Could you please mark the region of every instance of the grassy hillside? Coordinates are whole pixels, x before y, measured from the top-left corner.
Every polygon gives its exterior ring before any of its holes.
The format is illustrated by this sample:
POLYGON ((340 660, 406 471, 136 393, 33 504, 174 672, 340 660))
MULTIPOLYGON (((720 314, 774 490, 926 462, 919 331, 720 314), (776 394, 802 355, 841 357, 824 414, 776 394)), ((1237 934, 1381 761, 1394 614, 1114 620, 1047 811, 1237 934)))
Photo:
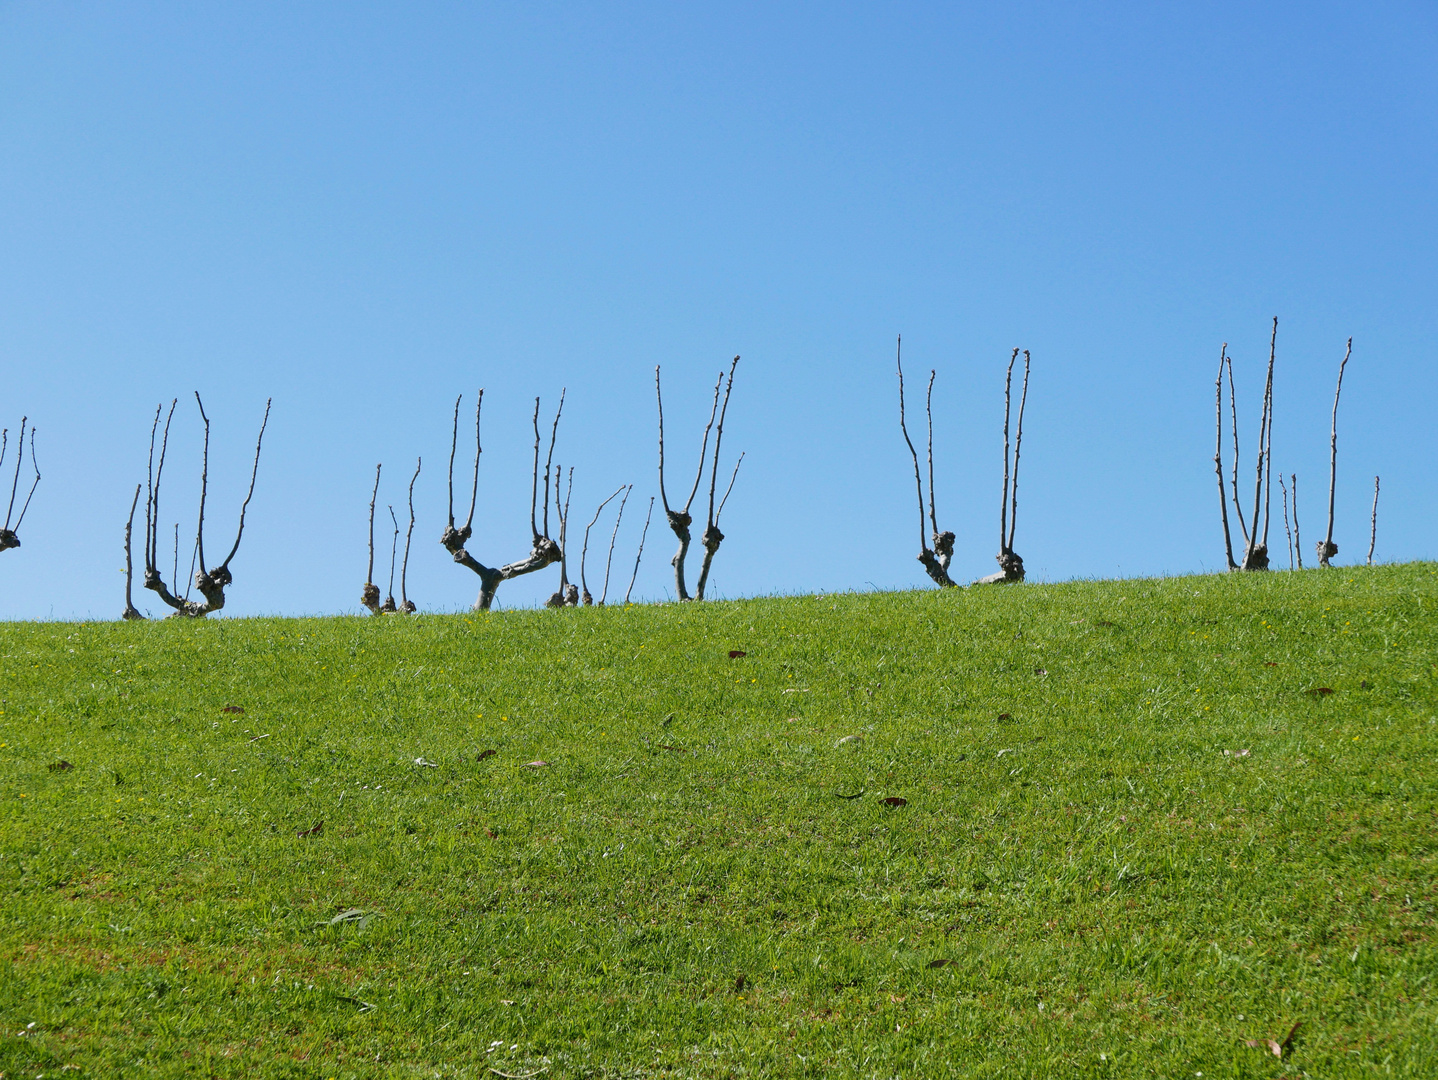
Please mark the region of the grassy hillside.
POLYGON ((1438 834, 1438 565, 1369 569, 463 616, 0 625, 0 1074, 18 1075, 545 1076, 1433 1076, 1438 1055, 1434 879, 1438 834))

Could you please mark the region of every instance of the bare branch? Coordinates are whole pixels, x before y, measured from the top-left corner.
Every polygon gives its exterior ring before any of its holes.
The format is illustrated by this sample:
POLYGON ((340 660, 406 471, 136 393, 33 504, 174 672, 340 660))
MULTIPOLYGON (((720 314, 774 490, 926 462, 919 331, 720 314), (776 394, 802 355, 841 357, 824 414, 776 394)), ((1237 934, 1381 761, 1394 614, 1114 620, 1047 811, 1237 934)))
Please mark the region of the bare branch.
POLYGON ((1283 517, 1286 537, 1290 559, 1290 570, 1295 569, 1293 539, 1289 523, 1288 490, 1280 472, 1278 478, 1282 493, 1283 517))
POLYGON ((466 538, 472 533, 472 523, 477 500, 477 486, 479 471, 479 461, 482 454, 481 433, 481 416, 484 388, 480 387, 477 393, 476 410, 476 453, 473 474, 471 504, 463 531, 466 538))
POLYGON ((1232 437, 1234 452, 1233 466, 1231 473, 1231 495, 1240 527, 1246 551, 1250 543, 1250 536, 1238 493, 1239 451, 1239 433, 1237 420, 1232 358, 1228 357, 1228 374, 1232 437))
POLYGON ((199 511, 197 529, 197 553, 200 575, 207 575, 203 549, 203 529, 205 505, 207 492, 207 478, 208 446, 210 425, 197 390, 195 395, 204 424, 204 436, 202 462, 202 486, 199 504, 199 511))
POLYGON ((1267 400, 1267 416, 1264 432, 1264 476, 1265 476, 1263 533, 1261 542, 1266 552, 1271 514, 1272 460, 1273 402, 1273 374, 1278 320, 1275 315, 1271 340, 1269 369, 1266 394, 1267 400))
MULTIPOLYGON (((153 467, 152 483, 147 493, 147 529, 146 562, 147 572, 157 567, 158 549, 158 530, 160 518, 158 508, 163 469, 167 453, 168 434, 178 400, 174 398, 166 417, 162 440, 160 458, 157 464, 153 461, 154 428, 152 427, 150 462, 153 467), (153 529, 150 523, 153 515, 153 529)), ((157 421, 161 406, 157 406, 157 421)))
POLYGON ((532 534, 537 540, 541 535, 538 530, 536 513, 537 509, 540 437, 538 425, 538 418, 540 403, 540 398, 536 396, 533 417, 533 426, 535 438, 534 447, 534 460, 532 478, 531 521, 532 534))
POLYGON ((1010 482, 1010 426, 1011 404, 1011 385, 1013 368, 1020 351, 1019 347, 1014 347, 1007 370, 1005 390, 1004 451, 1004 467, 1001 509, 1001 534, 1000 554, 1006 553, 1008 546, 1008 527, 1007 522, 1010 482))
POLYGON ((1268 562, 1266 542, 1267 530, 1267 513, 1264 509, 1264 496, 1266 488, 1271 488, 1271 484, 1265 485, 1266 469, 1269 451, 1269 434, 1272 412, 1272 392, 1278 319, 1274 317, 1273 328, 1260 423, 1259 445, 1256 460, 1256 475, 1252 522, 1253 526, 1243 563, 1244 570, 1266 570, 1268 562), (1265 518, 1260 534, 1260 510, 1264 510, 1265 518))
POLYGON ((715 493, 717 478, 717 468, 722 440, 724 422, 732 389, 734 374, 740 357, 736 355, 731 365, 715 435, 715 447, 712 466, 710 470, 711 478, 707 523, 712 526, 715 521, 715 493))
MULTIPOLYGON (((549 476, 557 434, 557 428, 561 415, 567 388, 562 388, 561 395, 552 426, 551 441, 545 467, 544 476, 545 480, 543 522, 544 526, 543 535, 548 537, 549 483, 549 476)), ((555 495, 557 500, 558 491, 556 487, 555 495)))
POLYGON ((610 575, 613 553, 619 527, 628 496, 632 490, 632 484, 626 488, 616 516, 607 558, 605 574, 599 605, 604 606, 607 596, 607 591, 610 575))
POLYGON ((17 492, 19 475, 24 456, 24 444, 26 428, 28 417, 22 417, 22 423, 17 443, 17 455, 11 494, 7 511, 7 516, 3 527, 6 532, 10 531, 11 516, 13 512, 13 507, 17 492))
POLYGON ((1298 569, 1303 569, 1301 536, 1298 515, 1298 495, 1296 473, 1291 473, 1290 478, 1292 489, 1292 499, 1295 554, 1298 569))
POLYGON ((717 527, 719 519, 722 514, 723 509, 732 490, 741 464, 745 456, 745 452, 742 452, 737 460, 728 486, 724 495, 720 501, 719 507, 714 516, 714 523, 717 527))
POLYGON ((451 452, 448 469, 448 525, 452 530, 455 524, 453 497, 453 476, 454 466, 457 450, 457 435, 459 410, 462 399, 462 393, 456 399, 453 417, 451 452))
POLYGON ((916 451, 906 428, 904 385, 901 360, 901 350, 902 338, 899 334, 896 344, 896 366, 898 374, 900 415, 901 432, 910 451, 914 467, 920 522, 921 561, 924 553, 928 551, 924 527, 924 505, 921 475, 916 451))
POLYGON ((1339 550, 1332 540, 1334 517, 1336 482, 1336 422, 1344 371, 1351 354, 1352 338, 1349 337, 1344 358, 1340 365, 1335 394, 1332 417, 1330 467, 1330 488, 1326 539, 1318 546, 1319 566, 1328 567, 1330 558, 1339 550))
POLYGON ((659 447, 658 466, 662 503, 667 515, 671 513, 665 492, 664 479, 664 447, 662 401, 662 393, 660 383, 660 368, 657 364, 655 369, 656 385, 656 395, 658 407, 658 430, 659 434, 658 443, 659 447))
POLYGON ((406 536, 406 546, 401 569, 401 610, 407 613, 413 613, 416 609, 415 605, 408 600, 406 583, 407 577, 407 567, 415 521, 413 497, 414 486, 420 473, 423 458, 417 458, 417 464, 408 489, 409 524, 406 536))
POLYGON ((1367 557, 1367 565, 1372 567, 1374 551, 1376 544, 1376 517, 1378 505, 1380 481, 1378 476, 1375 476, 1370 538, 1370 545, 1367 557))
MULTIPOLYGON (((647 532, 654 503, 654 498, 651 497, 645 523, 641 534, 641 538, 631 579, 629 586, 625 594, 624 605, 630 604, 630 597, 636 580, 638 571, 642 557, 642 553, 647 532)), ((722 513, 722 501, 719 512, 722 513)))
MULTIPOLYGON (((382 463, 378 463, 376 469, 376 475, 369 507, 369 525, 368 558, 366 577, 366 585, 372 584, 374 548, 374 518, 377 499, 377 492, 381 477, 382 463)), ((453 518, 451 513, 450 520, 452 525, 453 518)))
POLYGON ((588 589, 585 574, 585 562, 587 555, 587 544, 590 531, 597 522, 605 506, 627 488, 623 484, 600 504, 585 531, 581 557, 581 586, 583 602, 587 607, 594 602, 588 589))
POLYGON ((133 605, 132 594, 133 571, 132 548, 132 534, 134 518, 142 485, 137 484, 125 530, 125 570, 126 576, 125 599, 126 603, 122 618, 126 620, 135 620, 145 618, 133 605))
POLYGON ((393 594, 393 584, 397 551, 397 542, 400 531, 392 504, 388 508, 393 524, 392 549, 388 591, 383 610, 394 613, 397 609, 393 594))
POLYGON ((1222 465, 1222 400, 1224 368, 1227 362, 1226 341, 1221 348, 1220 365, 1216 382, 1216 446, 1214 460, 1216 470, 1227 566, 1230 571, 1236 569, 1233 553, 1231 535, 1227 507, 1227 500, 1222 465))
POLYGON ((252 497, 256 480, 262 442, 270 411, 272 399, 267 399, 266 409, 257 441, 255 454, 252 469, 252 476, 245 500, 242 504, 236 538, 232 548, 221 564, 219 570, 226 570, 237 552, 241 542, 247 509, 252 497))
POLYGON ((1012 554, 1016 527, 1017 492, 1022 433, 1030 369, 1030 354, 1028 350, 1024 350, 1025 365, 1020 408, 1017 420, 1014 450, 1012 486, 1010 492, 1011 499, 1008 542, 1005 546, 1006 551, 1012 554))
MULTIPOLYGON (((684 508, 684 513, 688 514, 692 505, 692 501, 702 480, 706 459, 708 438, 714 425, 719 406, 720 393, 724 380, 724 374, 721 369, 714 391, 714 398, 711 410, 711 416, 706 426, 699 459, 699 466, 695 482, 684 508)), ((731 386, 732 384, 732 367, 731 369, 731 386)), ((737 365, 737 356, 734 361, 737 365)))
POLYGON ((933 456, 932 388, 936 377, 936 370, 931 368, 931 374, 928 382, 926 396, 927 436, 927 451, 929 494, 929 514, 932 532, 935 537, 940 535, 936 519, 933 456))
POLYGON ((36 429, 32 424, 30 431, 31 445, 31 458, 32 466, 35 476, 24 503, 19 516, 16 520, 12 531, 17 532, 21 526, 35 491, 41 479, 36 457, 34 444, 36 429))

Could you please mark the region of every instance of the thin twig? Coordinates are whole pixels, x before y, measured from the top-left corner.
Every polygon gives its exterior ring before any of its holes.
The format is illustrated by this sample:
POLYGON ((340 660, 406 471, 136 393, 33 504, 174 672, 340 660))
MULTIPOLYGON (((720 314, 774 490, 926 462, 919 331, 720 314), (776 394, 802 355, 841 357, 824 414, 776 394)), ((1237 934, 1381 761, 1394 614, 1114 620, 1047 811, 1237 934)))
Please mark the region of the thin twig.
POLYGON ((1265 482, 1264 505, 1264 518, 1262 544, 1267 548, 1271 511, 1272 461, 1273 401, 1273 374, 1278 320, 1275 315, 1273 322, 1273 330, 1271 340, 1269 369, 1266 392, 1267 402, 1267 417, 1264 435, 1264 468, 1265 482))
POLYGON ((720 501, 719 507, 714 516, 714 523, 716 527, 730 493, 732 492, 739 468, 745 456, 745 452, 742 452, 737 460, 728 486, 724 495, 720 501))
POLYGON ((1336 485, 1336 422, 1344 370, 1351 355, 1352 338, 1349 337, 1345 354, 1341 363, 1337 381, 1332 417, 1330 466, 1330 488, 1327 529, 1324 543, 1320 552, 1320 565, 1326 567, 1332 554, 1336 554, 1336 549, 1332 542, 1336 485))
POLYGON ((225 570, 236 554, 240 545, 245 521, 246 512, 254 491, 263 437, 266 429, 271 406, 272 399, 267 399, 266 408, 257 440, 256 449, 252 469, 252 476, 245 500, 242 504, 235 542, 219 569, 225 570))
MULTIPOLYGON (((701 482, 706 460, 708 438, 714 426, 719 407, 720 392, 724 381, 724 374, 721 369, 714 391, 714 400, 711 409, 711 416, 706 426, 699 459, 699 466, 695 482, 684 508, 684 513, 689 513, 693 499, 701 482)), ((732 385, 732 367, 731 369, 731 387, 732 385)), ((734 361, 737 365, 737 356, 734 361)), ((725 403, 727 408, 727 396, 725 403)))
POLYGON ((11 495, 3 528, 9 532, 11 516, 13 512, 13 506, 18 488, 18 479, 24 456, 24 441, 28 417, 22 417, 22 423, 17 444, 17 454, 11 495))
POLYGON ((1370 542, 1367 558, 1367 565, 1372 567, 1374 551, 1376 544, 1376 516, 1378 505, 1380 481, 1379 477, 1375 475, 1374 496, 1372 510, 1370 542))
POLYGON ((661 493, 661 499, 667 515, 670 511, 664 484, 664 446, 662 400, 662 393, 660 381, 660 366, 656 365, 655 371, 656 387, 656 396, 658 408, 658 468, 661 493))
POLYGON ((391 563, 389 579, 389 586, 387 592, 387 605, 392 611, 394 606, 393 597, 393 581, 396 562, 398 536, 400 531, 392 504, 388 508, 393 524, 393 529, 391 563))
POLYGON ((936 376, 936 369, 931 369, 931 374, 928 382, 926 396, 927 434, 927 454, 929 489, 929 515, 933 534, 936 539, 939 535, 936 517, 933 458, 933 430, 931 401, 932 397, 932 389, 936 376))
POLYGON ((1238 489, 1239 456, 1239 433, 1236 410, 1236 398, 1234 382, 1232 357, 1228 357, 1228 374, 1232 437, 1234 452, 1233 466, 1231 472, 1231 495, 1240 527, 1246 551, 1250 542, 1249 532, 1240 501, 1238 489))
POLYGON ((1014 347, 1006 374, 1005 396, 1004 445, 1004 468, 1001 507, 1001 520, 1000 553, 1006 552, 1007 548, 1008 527, 1007 523, 1010 477, 1010 427, 1011 405, 1011 386, 1013 366, 1021 349, 1014 347))
MULTIPOLYGON (((631 581, 625 595, 624 604, 627 605, 630 603, 630 597, 636 580, 638 571, 642 557, 642 553, 651 515, 655 497, 651 497, 645 523, 643 529, 633 572, 631 577, 631 581)), ((723 504, 721 500, 720 511, 722 515, 723 504)))
POLYGON ((449 460, 448 475, 448 526, 452 529, 454 525, 453 484, 453 472, 457 449, 457 436, 459 409, 462 399, 462 393, 456 400, 453 417, 451 452, 449 460))
MULTIPOLYGON (((368 563, 366 577, 366 584, 372 584, 374 545, 374 520, 378 489, 382 467, 382 463, 378 463, 376 469, 376 476, 369 508, 369 522, 368 563)), ((452 505, 451 501, 451 505, 450 523, 453 524, 452 505)), ((452 484, 451 482, 451 499, 452 501, 452 484)), ((454 458, 452 452, 451 463, 454 458)))
POLYGON ((31 447, 31 461, 35 476, 20 513, 14 524, 13 531, 18 532, 36 489, 41 479, 36 457, 34 443, 36 430, 33 424, 30 429, 31 447))
POLYGON ((1290 478, 1291 483, 1295 552, 1298 569, 1303 569, 1301 537, 1298 514, 1298 498, 1296 473, 1291 473, 1290 478))
POLYGON ((207 573, 205 565, 203 549, 203 524, 207 487, 208 443, 209 439, 210 425, 197 390, 195 395, 204 424, 204 439, 202 459, 202 487, 199 505, 199 511, 197 529, 197 556, 201 575, 207 573))
POLYGON ((1217 478, 1227 565, 1229 570, 1235 570, 1229 521, 1227 510, 1227 498, 1222 467, 1222 390, 1224 367, 1227 362, 1225 341, 1221 349, 1220 365, 1216 382, 1216 447, 1214 461, 1217 478))
POLYGON ((915 474, 920 524, 921 553, 929 551, 923 523, 924 519, 924 504, 921 474, 917 454, 906 427, 904 387, 901 359, 901 348, 902 338, 899 334, 896 344, 896 365, 898 376, 901 432, 911 453, 915 474))
POLYGON ((470 531, 477 501, 477 488, 480 458, 482 454, 481 431, 481 416, 484 388, 480 387, 477 394, 476 411, 476 453, 473 474, 471 504, 464 529, 467 535, 470 531))
POLYGON ((1017 420, 1014 449, 1012 486, 1010 490, 1011 501, 1008 540, 1004 550, 1012 552, 1016 530, 1017 492, 1022 433, 1030 369, 1030 354, 1028 350, 1024 350, 1025 365, 1020 408, 1017 420))
POLYGON ((1294 558, 1293 537, 1289 525, 1288 490, 1280 472, 1278 477, 1282 494, 1284 524, 1290 558, 1290 569, 1295 569, 1294 558))
MULTIPOLYGON (((543 520, 544 528, 543 535, 548 537, 549 481, 549 475, 557 434, 557 428, 561 415, 567 388, 562 388, 561 395, 552 426, 551 441, 546 462, 544 475, 545 482, 543 520)), ((558 497, 557 483, 554 497, 558 497)))
POLYGON ((613 553, 619 527, 628 496, 632 490, 632 484, 626 488, 616 516, 607 558, 605 574, 599 605, 604 606, 607 596, 607 591, 610 575, 613 553))
POLYGON ((401 602, 406 611, 412 610, 407 597, 407 567, 415 521, 415 515, 413 497, 414 486, 420 473, 423 458, 417 458, 417 464, 408 489, 409 524, 406 536, 406 547, 401 570, 401 602))
POLYGON ((540 407, 540 398, 536 396, 533 417, 533 427, 535 436, 532 481, 531 516, 531 525, 533 538, 537 541, 541 535, 538 530, 536 514, 538 490, 540 435, 537 421, 540 407))
POLYGON ((626 489, 623 484, 600 504, 594 516, 585 531, 581 557, 581 587, 585 605, 592 604, 592 597, 588 590, 585 575, 585 562, 587 554, 587 544, 590 531, 597 521, 605 506, 626 489))
POLYGON ((125 594, 125 609, 122 617, 128 620, 140 618, 140 614, 133 604, 132 595, 133 568, 132 553, 132 533, 134 518, 140 492, 143 485, 137 484, 125 530, 125 571, 126 575, 125 594))
MULTIPOLYGON (((153 504, 154 535, 151 540, 152 551, 147 557, 147 571, 155 568, 158 555, 158 525, 160 518, 158 510, 163 468, 167 454, 168 435, 178 399, 174 398, 167 414, 161 442, 161 451, 159 461, 155 464, 152 489, 147 497, 153 504)), ((153 450, 153 430, 152 432, 152 452, 153 450)))
POLYGON ((715 522, 715 492, 717 477, 717 466, 720 454, 724 422, 731 393, 735 370, 740 357, 736 355, 733 359, 727 382, 715 437, 715 448, 711 470, 711 484, 709 496, 709 507, 706 521, 711 527, 715 522))
POLYGON ((172 566, 172 580, 178 588, 178 531, 179 523, 175 521, 174 526, 172 556, 173 561, 172 566))

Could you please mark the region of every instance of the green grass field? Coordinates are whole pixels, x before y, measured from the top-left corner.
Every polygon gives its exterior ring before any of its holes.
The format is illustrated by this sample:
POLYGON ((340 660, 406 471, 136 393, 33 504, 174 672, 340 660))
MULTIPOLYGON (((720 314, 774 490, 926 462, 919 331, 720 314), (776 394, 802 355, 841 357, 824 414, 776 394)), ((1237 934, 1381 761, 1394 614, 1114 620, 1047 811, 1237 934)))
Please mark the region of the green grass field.
POLYGON ((0 1075, 19 1076, 296 1076, 1334 1077, 1438 1075, 1434 860, 1438 847, 1438 564, 1376 568, 484 615, 0 625, 0 1075))

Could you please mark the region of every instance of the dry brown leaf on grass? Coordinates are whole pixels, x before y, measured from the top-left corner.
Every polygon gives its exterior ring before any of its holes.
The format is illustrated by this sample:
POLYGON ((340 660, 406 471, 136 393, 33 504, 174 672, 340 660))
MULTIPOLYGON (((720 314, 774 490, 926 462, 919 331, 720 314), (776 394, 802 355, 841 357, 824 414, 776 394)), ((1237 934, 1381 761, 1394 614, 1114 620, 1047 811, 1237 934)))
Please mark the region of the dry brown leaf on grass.
POLYGON ((317 837, 323 834, 323 821, 321 820, 308 829, 298 831, 297 836, 301 838, 312 837, 317 837))
POLYGON ((735 649, 728 652, 728 657, 731 659, 739 659, 747 656, 747 651, 735 649))
POLYGON ((1301 1021, 1294 1024, 1281 1042, 1277 1040, 1270 1038, 1260 1040, 1256 1039, 1245 1040, 1245 1045, 1251 1048, 1260 1049, 1265 1049, 1276 1057, 1281 1059, 1291 1051, 1295 1035, 1303 1025, 1301 1021))
POLYGON ((72 770, 75 767, 67 761, 62 759, 48 765, 48 770, 52 772, 60 772, 72 770))
POLYGON ((542 760, 535 760, 524 764, 522 767, 527 768, 537 768, 548 767, 548 763, 542 760))
POLYGON ((905 798, 897 796, 891 796, 883 799, 884 804, 891 806, 898 807, 906 806, 908 801, 905 798))
POLYGON ((476 761, 482 761, 494 755, 498 752, 493 749, 487 749, 477 754, 476 761))
POLYGON ((228 714, 245 714, 245 708, 241 706, 228 704, 222 707, 221 712, 228 714))

